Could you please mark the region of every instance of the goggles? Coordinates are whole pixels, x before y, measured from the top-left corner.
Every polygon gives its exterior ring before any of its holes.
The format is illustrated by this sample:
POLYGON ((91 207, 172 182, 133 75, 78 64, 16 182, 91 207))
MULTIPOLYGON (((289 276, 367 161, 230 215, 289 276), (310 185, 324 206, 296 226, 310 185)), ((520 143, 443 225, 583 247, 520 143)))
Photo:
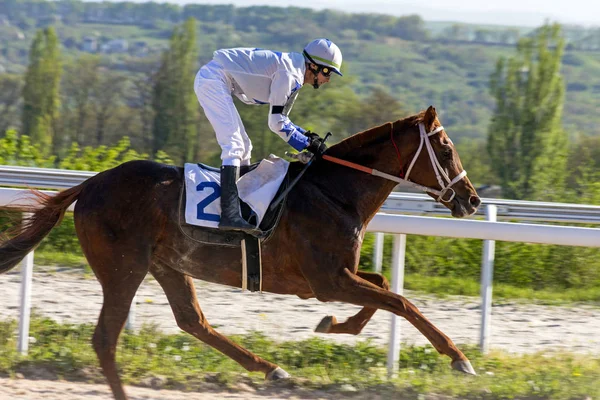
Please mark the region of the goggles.
POLYGON ((303 53, 309 61, 317 66, 316 73, 317 75, 320 71, 325 77, 330 77, 332 73, 333 72, 334 72, 333 68, 318 63, 305 51, 303 51, 303 53))
POLYGON ((320 66, 320 72, 326 77, 330 77, 333 71, 334 70, 329 67, 325 66, 320 66))

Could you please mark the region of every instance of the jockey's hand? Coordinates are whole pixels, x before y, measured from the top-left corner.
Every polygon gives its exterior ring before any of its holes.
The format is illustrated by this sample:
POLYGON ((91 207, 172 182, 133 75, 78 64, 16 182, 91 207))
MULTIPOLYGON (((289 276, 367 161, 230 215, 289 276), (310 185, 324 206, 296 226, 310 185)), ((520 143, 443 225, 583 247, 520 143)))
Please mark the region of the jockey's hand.
POLYGON ((316 138, 320 138, 320 136, 316 133, 313 132, 309 130, 305 132, 304 135, 308 137, 310 140, 311 141, 316 138))
POLYGON ((303 152, 295 154, 295 157, 292 157, 304 164, 305 164, 309 163, 313 158, 313 154, 307 151, 303 151, 303 152))
POLYGON ((305 133, 310 137, 310 142, 306 149, 306 150, 310 152, 314 155, 316 159, 320 159, 327 148, 326 144, 324 143, 324 139, 319 137, 318 135, 311 132, 305 133), (309 133, 315 136, 309 136, 309 133))

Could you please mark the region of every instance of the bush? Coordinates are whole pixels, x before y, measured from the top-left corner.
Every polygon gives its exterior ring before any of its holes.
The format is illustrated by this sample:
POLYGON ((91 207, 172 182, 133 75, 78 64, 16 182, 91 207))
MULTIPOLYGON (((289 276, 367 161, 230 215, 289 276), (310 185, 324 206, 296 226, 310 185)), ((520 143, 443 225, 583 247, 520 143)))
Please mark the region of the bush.
MULTIPOLYGON (((150 158, 147 154, 139 153, 131 148, 129 138, 125 137, 112 147, 100 146, 96 148, 88 147, 80 149, 77 144, 73 143, 66 157, 59 162, 58 167, 62 169, 92 171, 101 171, 112 168, 124 162, 150 158)), ((50 168, 56 166, 56 156, 45 157, 39 146, 31 143, 29 137, 25 135, 19 136, 17 132, 9 129, 4 137, 0 139, 0 164, 15 165, 33 167, 46 167, 50 168)), ((39 251, 51 253, 70 253, 79 256, 83 256, 75 231, 73 215, 67 214, 60 225, 54 228, 39 246, 39 251)), ((3 232, 19 220, 19 213, 4 212, 0 221, 3 232)), ((172 163, 172 161, 166 153, 159 151, 155 158, 157 162, 172 163)))

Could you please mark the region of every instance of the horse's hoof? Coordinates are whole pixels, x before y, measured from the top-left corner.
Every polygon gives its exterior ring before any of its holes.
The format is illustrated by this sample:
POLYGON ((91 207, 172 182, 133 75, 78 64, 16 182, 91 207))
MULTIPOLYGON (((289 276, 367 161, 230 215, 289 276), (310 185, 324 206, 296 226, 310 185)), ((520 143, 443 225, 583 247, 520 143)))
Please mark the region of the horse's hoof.
POLYGON ((291 377, 286 371, 279 367, 277 367, 277 368, 267 374, 265 378, 267 380, 277 380, 288 379, 291 377))
POLYGON ((335 316, 325 316, 321 321, 315 329, 315 332, 320 333, 328 333, 329 330, 332 325, 337 324, 337 320, 335 316))
POLYGON ((471 361, 465 360, 458 360, 452 362, 451 365, 453 369, 467 374, 473 375, 477 375, 470 362, 471 361))

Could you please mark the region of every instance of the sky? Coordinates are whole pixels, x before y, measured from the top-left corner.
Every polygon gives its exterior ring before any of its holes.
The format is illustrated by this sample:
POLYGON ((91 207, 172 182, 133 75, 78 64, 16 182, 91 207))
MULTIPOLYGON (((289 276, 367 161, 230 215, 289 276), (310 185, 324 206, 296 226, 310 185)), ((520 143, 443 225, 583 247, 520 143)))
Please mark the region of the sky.
MULTIPOLYGON (((579 24, 589 26, 600 26, 600 1, 596 0, 452 0, 429 0, 425 1, 411 0, 330 0, 326 1, 318 0, 279 0, 275 2, 271 0, 159 0, 182 5, 191 3, 214 4, 233 4, 240 7, 255 5, 286 6, 294 6, 318 9, 338 9, 347 12, 370 12, 397 15, 418 14, 426 21, 451 21, 471 23, 522 26, 539 26, 547 20, 559 22, 565 24, 579 24)), ((129 0, 136 2, 143 2, 146 0, 129 0)))

